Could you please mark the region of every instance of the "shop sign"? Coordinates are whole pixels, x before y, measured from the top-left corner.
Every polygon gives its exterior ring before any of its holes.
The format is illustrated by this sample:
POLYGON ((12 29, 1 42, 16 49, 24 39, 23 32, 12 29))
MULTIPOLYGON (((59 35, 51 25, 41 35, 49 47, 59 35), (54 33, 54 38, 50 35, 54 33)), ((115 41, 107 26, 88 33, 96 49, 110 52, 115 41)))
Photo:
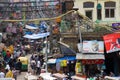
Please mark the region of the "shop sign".
POLYGON ((103 64, 104 62, 104 60, 100 59, 101 60, 96 59, 98 60, 82 60, 82 64, 103 64))
POLYGON ((113 34, 104 35, 103 37, 105 45, 105 46, 107 53, 116 52, 114 51, 119 51, 120 49, 120 33, 111 33, 113 34))
POLYGON ((104 45, 103 41, 92 40, 90 41, 83 41, 83 48, 82 52, 85 53, 104 53, 104 45))
POLYGON ((120 23, 112 23, 112 30, 116 32, 119 31, 120 31, 120 23))
POLYGON ((112 27, 115 27, 120 26, 120 23, 112 23, 112 27))
POLYGON ((103 54, 87 54, 77 53, 76 55, 76 59, 78 59, 83 60, 81 59, 86 60, 96 60, 103 59, 104 61, 105 58, 103 54))

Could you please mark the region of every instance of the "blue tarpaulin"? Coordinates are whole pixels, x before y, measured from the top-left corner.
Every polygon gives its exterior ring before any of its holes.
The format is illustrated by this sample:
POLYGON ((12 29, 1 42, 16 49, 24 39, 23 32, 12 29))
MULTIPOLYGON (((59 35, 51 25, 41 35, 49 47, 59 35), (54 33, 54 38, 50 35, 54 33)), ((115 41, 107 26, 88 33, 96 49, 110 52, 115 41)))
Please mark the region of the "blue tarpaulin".
POLYGON ((69 61, 76 60, 76 56, 66 56, 56 59, 56 63, 57 63, 63 60, 68 60, 69 61))
POLYGON ((50 32, 45 32, 47 33, 41 33, 29 35, 27 34, 23 36, 24 38, 33 39, 38 39, 46 37, 50 35, 50 32))

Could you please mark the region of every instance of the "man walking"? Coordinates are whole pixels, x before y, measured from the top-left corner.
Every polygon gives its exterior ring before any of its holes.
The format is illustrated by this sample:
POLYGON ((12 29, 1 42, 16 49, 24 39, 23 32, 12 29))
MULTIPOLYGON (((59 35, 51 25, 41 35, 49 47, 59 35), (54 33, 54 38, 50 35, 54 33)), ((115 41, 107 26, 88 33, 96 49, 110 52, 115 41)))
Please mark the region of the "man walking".
POLYGON ((17 63, 17 71, 18 69, 20 74, 21 74, 22 66, 22 62, 21 64, 20 58, 17 63))
POLYGON ((39 75, 41 71, 41 64, 40 60, 37 61, 37 67, 36 65, 37 69, 36 75, 37 73, 39 75))

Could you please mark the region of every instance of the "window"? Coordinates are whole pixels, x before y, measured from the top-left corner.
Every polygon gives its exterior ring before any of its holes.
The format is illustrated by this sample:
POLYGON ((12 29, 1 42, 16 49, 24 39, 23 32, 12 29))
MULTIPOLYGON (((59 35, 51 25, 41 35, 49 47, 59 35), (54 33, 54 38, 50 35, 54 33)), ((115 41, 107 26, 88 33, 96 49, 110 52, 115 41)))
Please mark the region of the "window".
POLYGON ((83 4, 83 8, 94 8, 94 3, 92 2, 84 2, 83 4))
POLYGON ((115 11, 116 3, 111 1, 109 2, 105 2, 104 6, 105 8, 105 17, 108 18, 114 18, 115 16, 115 11))
POLYGON ((86 16, 92 20, 92 10, 88 10, 90 11, 85 11, 86 16))

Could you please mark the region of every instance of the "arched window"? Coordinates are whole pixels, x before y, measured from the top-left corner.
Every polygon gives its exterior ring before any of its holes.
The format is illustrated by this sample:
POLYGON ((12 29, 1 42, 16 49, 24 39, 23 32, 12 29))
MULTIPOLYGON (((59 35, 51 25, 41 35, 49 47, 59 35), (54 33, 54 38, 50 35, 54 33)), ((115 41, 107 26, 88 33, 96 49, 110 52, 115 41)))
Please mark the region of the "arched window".
POLYGON ((94 2, 84 2, 83 4, 83 8, 94 8, 94 2))
POLYGON ((108 18, 114 18, 115 16, 115 14, 116 2, 110 1, 109 2, 105 2, 104 4, 105 10, 105 17, 108 18))

